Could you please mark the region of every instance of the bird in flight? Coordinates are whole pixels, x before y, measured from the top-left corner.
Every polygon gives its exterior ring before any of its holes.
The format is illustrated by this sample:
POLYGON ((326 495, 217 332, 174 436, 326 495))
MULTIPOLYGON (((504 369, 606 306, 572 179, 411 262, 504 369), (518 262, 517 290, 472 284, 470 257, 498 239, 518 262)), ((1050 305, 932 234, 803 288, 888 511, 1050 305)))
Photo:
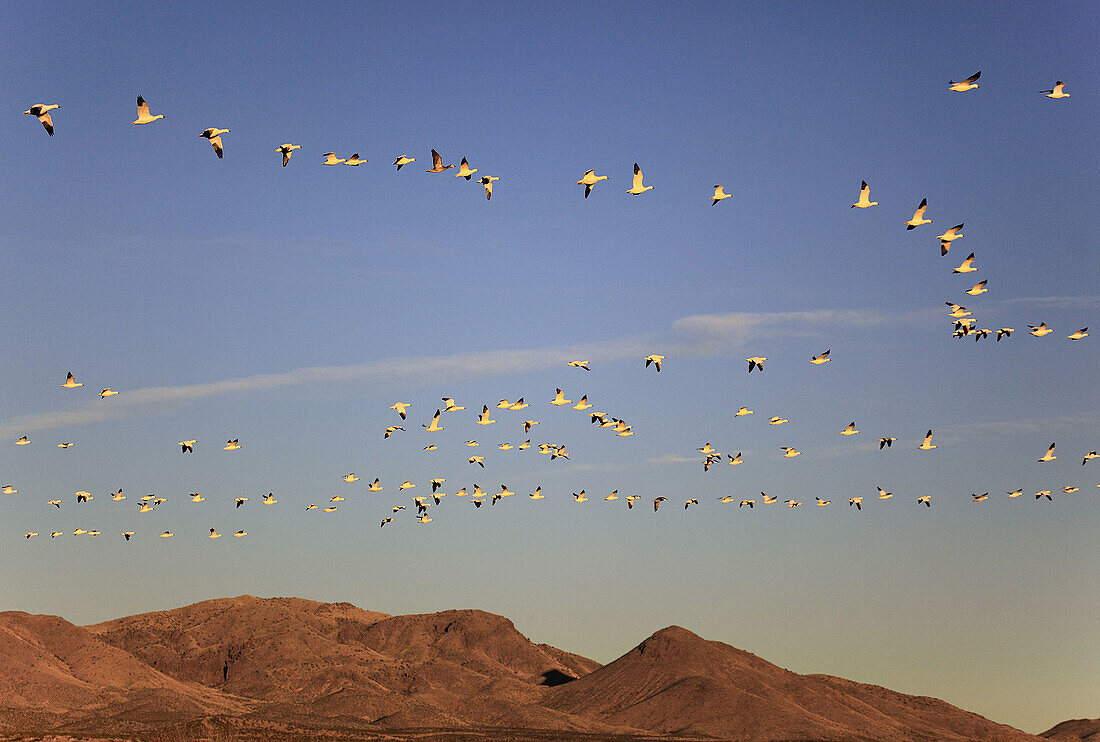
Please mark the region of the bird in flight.
POLYGON ((493 189, 492 181, 497 181, 501 179, 496 176, 487 176, 482 177, 478 182, 483 185, 487 200, 491 200, 493 189))
POLYGON ((570 361, 566 364, 571 367, 581 368, 587 371, 590 371, 589 365, 589 361, 585 360, 573 360, 575 361, 570 361))
POLYGON ((422 426, 426 432, 437 432, 445 430, 439 423, 441 415, 441 410, 438 409, 432 419, 430 424, 422 424, 422 426))
POLYGON ((366 163, 369 161, 360 158, 358 153, 354 153, 351 157, 346 159, 343 164, 350 166, 357 167, 362 164, 366 163))
POLYGON ((584 197, 587 199, 596 183, 601 180, 610 179, 609 176, 597 176, 594 169, 585 172, 581 179, 577 181, 577 185, 585 185, 584 197))
POLYGON ((983 280, 971 288, 966 291, 965 293, 972 296, 978 296, 989 291, 985 288, 989 280, 983 280))
POLYGON ((491 414, 487 405, 483 405, 483 410, 475 424, 482 425, 488 425, 497 422, 491 418, 491 414))
POLYGON ((748 366, 748 372, 750 373, 756 369, 763 370, 763 363, 768 359, 765 357, 751 357, 746 359, 748 366))
POLYGON ((645 358, 645 367, 648 368, 652 362, 657 372, 661 371, 662 362, 666 357, 662 355, 651 354, 645 358))
POLYGON ((921 450, 931 450, 937 447, 931 443, 932 437, 932 431, 931 429, 927 432, 922 444, 917 447, 921 450))
POLYGON ((932 220, 927 220, 923 218, 925 212, 927 207, 927 200, 925 197, 920 203, 912 218, 906 222, 906 231, 914 229, 919 226, 932 223, 932 220))
POLYGON ((1054 99, 1058 99, 1071 97, 1071 94, 1065 93, 1063 89, 1065 84, 1063 81, 1057 81, 1053 89, 1038 91, 1041 93, 1046 94, 1046 97, 1054 99))
POLYGON ((882 487, 876 487, 878 494, 878 499, 889 499, 893 497, 893 493, 885 491, 882 487))
POLYGON ((857 510, 861 510, 863 498, 861 497, 853 497, 848 500, 850 508, 852 505, 856 506, 857 510))
POLYGON ((1037 326, 1028 325, 1031 330, 1030 334, 1036 337, 1042 337, 1054 331, 1050 328, 1044 322, 1037 326))
POLYGON ((233 450, 237 450, 241 448, 241 446, 238 439, 234 439, 227 441, 227 444, 222 449, 228 451, 233 450))
POLYGON ((1048 462, 1057 459, 1057 456, 1054 455, 1055 443, 1051 443, 1047 451, 1037 462, 1048 462))
POLYGON ((889 447, 893 445, 891 444, 897 440, 893 437, 879 437, 880 451, 885 447, 889 447))
POLYGON ((652 189, 654 186, 643 186, 643 174, 636 162, 634 165, 634 172, 632 186, 627 192, 632 195, 638 195, 652 189))
POLYGON ((442 412, 450 412, 464 410, 467 408, 463 406, 457 406, 453 398, 441 398, 445 406, 442 412))
POLYGON ((925 495, 926 496, 921 496, 917 498, 917 503, 923 504, 927 507, 931 508, 931 496, 925 495))
POLYGON ((14 445, 18 445, 22 446, 29 445, 31 442, 25 434, 21 438, 14 442, 14 445))
POLYGON ((941 257, 947 254, 953 241, 964 236, 959 231, 965 225, 961 223, 947 230, 936 238, 940 240, 941 248, 941 257))
POLYGON ((49 111, 61 108, 59 104, 36 104, 22 113, 26 115, 33 115, 39 120, 50 137, 54 136, 54 126, 49 111))
POLYGON ((105 398, 119 394, 120 393, 109 388, 102 389, 98 396, 101 398, 105 398))
POLYGON ((69 371, 65 382, 62 386, 62 388, 72 388, 81 387, 85 384, 76 381, 74 375, 69 371))
POLYGON ((851 208, 868 208, 875 205, 879 205, 878 202, 873 202, 869 200, 869 194, 870 190, 866 181, 862 181, 861 184, 860 196, 857 202, 851 205, 851 208))
POLYGON ((725 193, 722 185, 715 184, 714 189, 714 193, 711 198, 712 200, 712 206, 717 204, 720 201, 732 197, 732 194, 725 193))
POLYGON ((165 118, 163 114, 154 115, 150 115, 150 110, 148 104, 140 93, 137 98, 138 117, 135 121, 131 122, 134 125, 142 125, 151 123, 159 119, 165 118))
POLYGON ((1068 339, 1075 341, 1082 339, 1088 336, 1087 327, 1085 327, 1067 336, 1068 339))
POLYGON ((789 422, 789 420, 778 416, 774 416, 769 420, 769 425, 777 426, 789 422))
POLYGON ((980 87, 976 82, 980 77, 981 73, 980 69, 978 72, 960 82, 949 81, 949 91, 964 92, 980 87))
POLYGON ((841 435, 849 436, 852 435, 857 434, 861 431, 855 429, 855 424, 853 420, 847 427, 840 432, 841 435))
POLYGON ((289 143, 284 143, 273 152, 282 154, 282 166, 286 167, 290 160, 292 152, 297 149, 301 149, 301 145, 297 145, 289 143))
POLYGON ((816 365, 821 365, 830 361, 830 350, 826 350, 826 351, 818 355, 811 358, 810 363, 816 365))
POLYGON ((654 499, 653 502, 654 512, 658 511, 661 503, 666 501, 668 499, 662 496, 654 499))
POLYGON ((977 271, 978 269, 972 266, 975 257, 975 253, 970 253, 966 259, 962 262, 958 268, 953 269, 953 273, 959 274, 977 271))
POLYGON ((388 408, 397 411, 402 420, 405 420, 407 417, 406 409, 412 406, 411 403, 396 402, 388 408))
POLYGON ((780 449, 784 451, 784 457, 795 457, 801 455, 801 452, 796 449, 792 447, 785 446, 780 449))
POLYGON ((225 133, 230 133, 230 129, 220 129, 215 127, 211 127, 206 129, 197 136, 208 139, 219 159, 223 159, 223 144, 220 136, 225 133))
POLYGON ((409 158, 404 155, 399 155, 392 164, 396 166, 396 170, 399 171, 401 167, 405 165, 415 161, 415 158, 409 158))
POLYGON ((190 440, 182 441, 177 444, 181 446, 181 453, 193 453, 194 448, 192 447, 197 443, 197 439, 192 439, 190 440))
POLYGON ((466 157, 464 156, 461 161, 459 171, 454 174, 454 177, 462 177, 469 181, 474 173, 478 172, 478 170, 470 168, 466 157))
POLYGON ((405 429, 400 426, 392 425, 394 426, 388 426, 384 431, 384 439, 388 439, 390 435, 397 431, 404 431, 405 429))
POLYGON ((734 416, 745 416, 754 414, 754 411, 750 410, 747 406, 743 406, 738 409, 738 411, 734 413, 734 416))
POLYGON ((440 154, 436 150, 432 149, 431 152, 433 160, 433 167, 425 172, 432 173, 439 173, 451 168, 456 167, 452 164, 444 165, 440 154))
POLYGON ((335 152, 329 152, 322 155, 325 159, 321 164, 328 166, 334 166, 345 162, 347 160, 337 157, 335 152))

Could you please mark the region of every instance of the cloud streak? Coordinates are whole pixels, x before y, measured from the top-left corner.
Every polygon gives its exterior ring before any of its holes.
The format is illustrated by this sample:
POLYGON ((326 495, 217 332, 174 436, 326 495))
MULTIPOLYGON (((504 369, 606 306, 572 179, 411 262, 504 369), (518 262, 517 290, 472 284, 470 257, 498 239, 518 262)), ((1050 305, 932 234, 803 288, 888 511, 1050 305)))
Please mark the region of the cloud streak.
POLYGON ((603 342, 533 349, 459 353, 442 356, 401 357, 345 366, 307 367, 280 373, 264 374, 186 385, 148 387, 123 391, 116 397, 94 401, 75 409, 32 414, 0 421, 0 437, 16 436, 51 429, 90 424, 150 411, 164 406, 208 398, 309 385, 398 380, 403 388, 446 381, 458 381, 534 371, 561 366, 569 359, 581 358, 602 364, 642 358, 655 351, 673 357, 706 357, 728 352, 747 341, 778 337, 814 336, 841 328, 859 329, 905 326, 925 323, 934 313, 919 311, 898 314, 866 310, 822 310, 797 312, 701 314, 677 319, 668 332, 624 337, 603 342))

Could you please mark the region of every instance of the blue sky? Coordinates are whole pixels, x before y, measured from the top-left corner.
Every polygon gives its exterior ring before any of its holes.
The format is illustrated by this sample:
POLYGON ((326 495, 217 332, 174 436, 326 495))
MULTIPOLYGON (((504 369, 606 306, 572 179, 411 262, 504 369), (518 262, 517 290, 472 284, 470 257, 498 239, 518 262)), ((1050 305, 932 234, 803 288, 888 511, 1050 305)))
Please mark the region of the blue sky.
POLYGON ((509 615, 528 636, 608 662, 656 629, 674 622, 802 672, 826 672, 937 697, 1033 732, 1095 711, 1100 558, 1095 549, 1096 473, 1079 458, 1098 446, 1094 338, 1070 343, 1067 333, 1099 322, 1093 210, 1098 178, 1095 42, 1100 16, 1090 3, 1003 5, 750 4, 597 6, 577 3, 424 6, 191 4, 185 8, 63 3, 6 10, 1 93, 9 102, 0 161, 0 223, 5 277, 0 434, 35 442, 0 454, 0 477, 20 490, 0 500, 3 608, 55 613, 80 623, 242 592, 349 601, 391 614, 473 606, 509 615), (519 496, 481 511, 451 497, 420 527, 407 512, 381 531, 401 481, 447 477, 446 491, 507 483, 519 496), (619 440, 574 411, 549 407, 556 386, 634 425, 636 436, 619 440), (984 326, 1017 328, 1005 342, 952 340, 944 301, 966 304, 984 326), (489 203, 477 183, 426 173, 431 148, 501 178, 489 203), (531 437, 568 444, 570 462, 495 447, 520 442, 526 417, 541 420, 531 437), (758 496, 760 490, 832 507, 740 509, 714 501, 719 495, 758 496), (533 406, 485 429, 473 425, 475 407, 524 396, 533 406), (703 471, 695 450, 706 442, 745 455, 745 465, 703 471), (613 489, 671 498, 660 513, 597 500, 613 489), (434 439, 420 431, 445 395, 466 405, 434 439), (101 527, 100 539, 22 540, 20 534, 101 527), (413 403, 405 434, 381 440, 396 400, 413 403), (53 139, 22 109, 59 102, 53 139), (208 126, 228 128, 223 161, 196 135, 208 126), (941 259, 935 234, 963 221, 965 236, 941 259), (585 200, 576 181, 589 167, 611 176, 585 200), (131 127, 139 92, 165 120, 131 127), (339 480, 349 470, 387 485, 377 496, 339 480), (370 160, 359 168, 319 166, 328 150, 370 160), (934 223, 909 232, 902 227, 924 196, 934 223), (131 504, 148 491, 169 501, 140 520, 131 504), (207 542, 208 527, 250 530, 247 540, 207 542), (348 498, 331 517, 303 511, 337 493, 348 498), (959 95, 945 87, 981 68, 980 89, 959 95), (626 196, 634 161, 654 190, 626 196), (479 438, 487 469, 468 466, 466 439, 479 438), (880 207, 851 210, 863 179, 880 207), (1037 94, 1058 79, 1074 97, 1056 102, 1037 94), (285 141, 303 145, 284 170, 274 148, 285 141), (651 352, 669 356, 659 376, 641 362, 651 352), (769 357, 764 373, 745 374, 748 355, 769 357), (914 450, 928 427, 936 430, 936 451, 914 450), (979 273, 950 274, 971 250, 979 273), (97 494, 83 511, 70 501, 76 489, 97 494), (592 359, 591 374, 564 365, 578 355, 592 359), (834 361, 816 368, 805 361, 829 347, 834 361), (1025 328, 1043 321, 1056 333, 1033 339, 1025 328), (183 457, 174 442, 199 438, 195 455, 183 457), (735 196, 711 208, 715 182, 735 196), (549 498, 536 504, 522 497, 540 483, 549 498), (70 369, 87 387, 58 389, 70 369), (398 173, 389 165, 399 153, 417 158, 398 173), (104 495, 122 486, 129 500, 112 504, 104 495), (1035 463, 1053 440, 1059 460, 1035 463), (869 498, 858 514, 845 504, 855 494, 869 498), (116 532, 130 527, 142 537, 124 545, 116 532), (595 498, 578 506, 569 494, 584 488, 595 498), (240 438, 242 451, 221 452, 225 439, 240 438), (962 294, 988 278, 988 295, 962 294), (835 434, 854 419, 860 436, 835 434), (878 435, 900 439, 880 454, 878 435), (783 460, 782 444, 806 453, 783 460), (898 494, 874 500, 877 484, 898 494), (758 414, 732 418, 743 403, 758 414), (258 505, 273 490, 280 505, 258 505))

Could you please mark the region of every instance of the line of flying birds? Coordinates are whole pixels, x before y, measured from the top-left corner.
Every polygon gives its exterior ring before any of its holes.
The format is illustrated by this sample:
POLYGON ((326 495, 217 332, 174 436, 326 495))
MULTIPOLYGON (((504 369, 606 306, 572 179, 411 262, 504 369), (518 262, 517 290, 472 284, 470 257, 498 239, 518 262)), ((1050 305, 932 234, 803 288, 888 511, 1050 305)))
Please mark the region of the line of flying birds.
MULTIPOLYGON (((44 104, 38 103, 25 110, 22 114, 36 116, 50 137, 54 136, 54 125, 50 112, 61 108, 60 104, 44 104)), ((220 160, 224 155, 222 135, 232 133, 229 128, 208 127, 197 136, 207 139, 220 160)), ((151 114, 149 105, 142 95, 137 96, 138 117, 130 124, 137 125, 147 125, 164 118, 164 114, 151 114)), ((369 162, 355 153, 346 158, 338 157, 335 152, 323 153, 322 165, 333 166, 339 165, 356 166, 369 162)), ((577 185, 584 185, 584 196, 587 200, 597 182, 610 179, 609 175, 597 175, 595 169, 590 169, 577 181, 577 185)), ((949 91, 966 92, 977 88, 981 70, 960 82, 949 81, 949 91)), ((632 195, 639 195, 654 188, 643 184, 643 173, 636 162, 633 169, 632 187, 626 191, 632 195)), ((273 151, 281 155, 283 168, 288 165, 294 151, 302 149, 301 144, 283 143, 273 151)), ((453 163, 445 165, 442 156, 433 148, 431 152, 433 165, 426 173, 440 173, 456 167, 453 163)), ((468 181, 480 170, 471 167, 465 155, 453 177, 461 177, 468 181)), ((1059 99, 1071 97, 1064 89, 1065 82, 1058 80, 1052 89, 1040 91, 1048 98, 1059 99)), ((484 188, 487 200, 491 200, 494 182, 500 180, 498 176, 484 175, 478 181, 484 188)), ((711 199, 712 206, 725 199, 733 197, 720 184, 716 184, 711 199)), ((392 164, 399 171, 405 165, 415 162, 415 158, 400 154, 392 164)), ((867 200, 868 191, 865 183, 858 203, 853 205, 863 208, 878 204, 867 200)))

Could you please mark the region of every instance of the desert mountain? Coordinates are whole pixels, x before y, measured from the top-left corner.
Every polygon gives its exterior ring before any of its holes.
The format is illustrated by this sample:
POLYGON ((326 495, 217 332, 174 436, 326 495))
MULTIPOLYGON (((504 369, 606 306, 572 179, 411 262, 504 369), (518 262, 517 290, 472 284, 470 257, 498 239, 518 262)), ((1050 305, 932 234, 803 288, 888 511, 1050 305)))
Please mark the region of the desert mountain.
POLYGON ((753 741, 782 740, 939 740, 1035 740, 1031 736, 934 699, 901 695, 881 688, 825 676, 803 676, 786 670, 723 643, 704 640, 685 629, 673 626, 659 631, 619 659, 578 680, 551 690, 545 704, 570 714, 601 720, 609 724, 661 733, 753 741))
POLYGON ((19 613, 0 613, 0 729, 18 733, 125 734, 135 739, 151 739, 152 730, 172 729, 176 739, 206 739, 212 730, 230 730, 238 739, 407 738, 438 730, 520 740, 643 738, 754 740, 880 740, 894 742, 985 740, 1039 740, 932 698, 909 696, 824 675, 798 675, 720 642, 707 641, 678 626, 661 630, 606 667, 556 648, 532 643, 506 618, 472 609, 400 617, 366 611, 345 603, 328 604, 293 598, 261 599, 243 595, 78 628, 60 618, 19 613))
POLYGON ((1065 721, 1060 723, 1038 736, 1062 742, 1100 742, 1100 718, 1095 719, 1078 719, 1065 721))
POLYGON ((53 616, 33 615, 20 612, 0 612, 0 721, 12 722, 15 718, 47 725, 66 720, 73 722, 86 717, 114 717, 122 727, 133 721, 136 728, 151 728, 161 719, 204 714, 238 714, 248 712, 249 702, 192 684, 183 683, 156 670, 127 652, 110 645, 92 632, 53 616))

